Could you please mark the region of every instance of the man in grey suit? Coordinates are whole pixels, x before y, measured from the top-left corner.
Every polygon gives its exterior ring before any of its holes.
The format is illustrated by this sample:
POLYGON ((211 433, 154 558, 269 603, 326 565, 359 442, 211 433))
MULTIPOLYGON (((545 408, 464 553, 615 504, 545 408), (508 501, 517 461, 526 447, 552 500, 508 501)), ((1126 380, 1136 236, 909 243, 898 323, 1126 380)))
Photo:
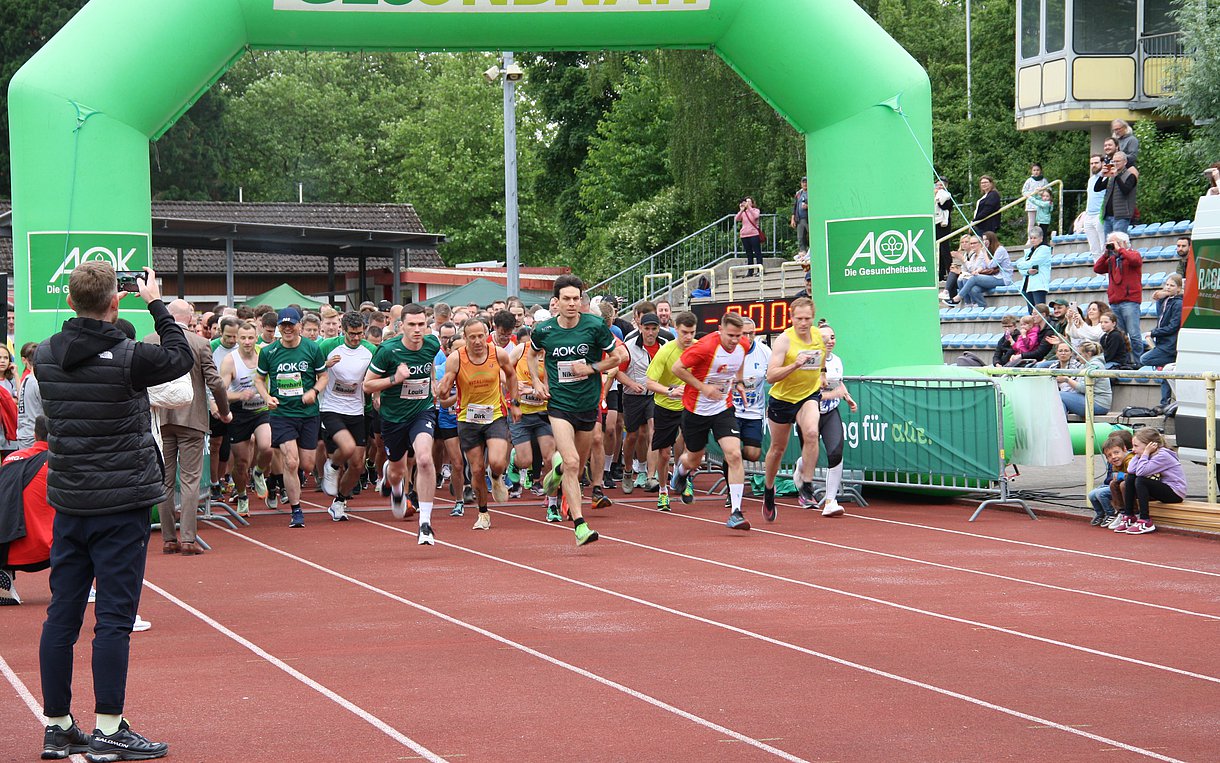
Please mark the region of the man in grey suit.
MULTIPOLYGON (((194 314, 193 304, 177 298, 166 307, 174 319, 183 329, 195 358, 190 374, 194 393, 193 402, 185 407, 161 412, 166 502, 160 511, 164 554, 200 555, 204 551, 196 542, 197 518, 205 439, 210 432, 209 405, 217 418, 227 423, 231 418, 226 388, 215 366, 209 341, 186 329, 194 314), (179 483, 180 540, 173 519, 175 481, 179 483), (212 394, 212 402, 206 396, 209 389, 212 394)), ((160 339, 153 333, 143 341, 155 343, 160 339)))

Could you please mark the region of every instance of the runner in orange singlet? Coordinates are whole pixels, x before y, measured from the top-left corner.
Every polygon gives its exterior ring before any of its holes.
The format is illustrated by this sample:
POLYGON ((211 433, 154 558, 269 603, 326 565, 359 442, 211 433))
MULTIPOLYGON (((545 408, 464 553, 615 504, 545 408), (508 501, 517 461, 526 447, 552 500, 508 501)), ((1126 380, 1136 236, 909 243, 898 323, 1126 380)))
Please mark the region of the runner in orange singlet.
POLYGON ((458 393, 458 436, 469 465, 479 512, 474 529, 491 529, 485 471, 491 468, 492 496, 498 504, 508 501, 508 490, 502 478, 507 468, 510 437, 505 404, 504 385, 515 395, 507 401, 513 422, 520 420, 521 414, 515 394, 517 387, 517 375, 507 351, 487 343, 487 326, 479 319, 471 318, 461 328, 467 344, 447 357, 445 374, 439 382, 438 391, 445 395, 456 382, 458 393))

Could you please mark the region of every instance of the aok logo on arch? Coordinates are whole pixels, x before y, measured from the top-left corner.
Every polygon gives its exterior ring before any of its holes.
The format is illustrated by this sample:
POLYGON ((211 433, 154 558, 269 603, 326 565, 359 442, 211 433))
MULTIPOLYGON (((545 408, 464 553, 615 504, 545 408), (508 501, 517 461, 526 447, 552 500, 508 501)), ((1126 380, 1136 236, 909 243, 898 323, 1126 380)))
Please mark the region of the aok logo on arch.
POLYGON ((828 293, 833 294, 935 288, 936 251, 932 229, 932 215, 862 218, 827 221, 826 228, 828 293))
POLYGON ((83 262, 98 261, 109 263, 116 271, 137 270, 150 264, 150 250, 149 235, 144 233, 93 232, 75 231, 70 233, 60 232, 29 232, 28 237, 28 253, 29 295, 31 312, 57 312, 67 309, 67 284, 72 271, 83 262))

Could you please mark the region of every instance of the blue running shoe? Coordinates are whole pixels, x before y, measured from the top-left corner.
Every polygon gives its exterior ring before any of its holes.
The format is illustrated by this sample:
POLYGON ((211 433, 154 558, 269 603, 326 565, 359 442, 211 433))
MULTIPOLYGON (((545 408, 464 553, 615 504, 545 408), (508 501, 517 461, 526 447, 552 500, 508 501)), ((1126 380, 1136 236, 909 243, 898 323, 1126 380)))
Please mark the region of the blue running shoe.
POLYGON ((746 520, 744 516, 739 510, 731 513, 725 525, 730 529, 746 531, 751 529, 750 523, 746 520))

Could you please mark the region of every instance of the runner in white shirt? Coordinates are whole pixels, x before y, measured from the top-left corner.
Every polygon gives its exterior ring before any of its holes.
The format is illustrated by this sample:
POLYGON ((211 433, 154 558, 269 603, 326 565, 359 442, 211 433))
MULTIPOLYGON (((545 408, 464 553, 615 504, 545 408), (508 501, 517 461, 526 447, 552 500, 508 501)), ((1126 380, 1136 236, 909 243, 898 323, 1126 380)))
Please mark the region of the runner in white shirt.
MULTIPOLYGON (((747 462, 756 462, 762 457, 763 421, 765 413, 765 389, 766 373, 772 352, 765 343, 755 338, 756 326, 750 318, 744 318, 742 342, 745 353, 742 374, 744 390, 734 390, 732 399, 742 443, 742 459, 747 462)), ((724 465, 725 480, 728 484, 727 460, 724 465)), ((726 496, 726 508, 731 508, 731 498, 726 496)))
POLYGON ((836 500, 842 482, 844 437, 839 407, 841 401, 846 401, 853 413, 859 408, 848 392, 843 380, 844 372, 841 358, 833 353, 835 345, 835 334, 830 325, 819 328, 826 351, 820 410, 821 414, 819 432, 826 451, 828 467, 826 482, 826 492, 823 503, 822 515, 828 517, 841 515, 843 510, 836 500))
MULTIPOLYGON (((221 481, 229 470, 230 450, 230 442, 228 434, 228 424, 222 421, 213 414, 210 417, 210 449, 209 474, 211 486, 211 501, 223 501, 221 481)), ((239 321, 236 317, 226 316, 217 322, 216 337, 211 342, 213 361, 218 373, 225 358, 237 350, 239 321)), ((215 411, 214 404, 210 402, 209 407, 211 411, 215 411)), ((210 400, 211 394, 209 389, 208 394, 210 400)))
MULTIPOLYGON (((228 387, 228 397, 233 415, 227 431, 235 459, 234 478, 238 515, 248 515, 247 485, 251 464, 256 495, 267 500, 269 496, 266 474, 270 469, 272 462, 271 434, 268 408, 265 400, 258 393, 252 377, 257 373, 258 348, 256 344, 258 335, 256 327, 251 321, 239 324, 237 351, 226 356, 219 367, 222 380, 228 387)), ((268 506, 273 508, 278 504, 273 497, 268 506)))
POLYGON ((320 403, 321 432, 325 442, 328 456, 323 466, 322 486, 325 493, 335 498, 328 510, 333 521, 347 521, 346 505, 365 470, 365 449, 367 438, 363 381, 375 351, 373 344, 364 340, 365 326, 362 316, 357 312, 348 312, 341 317, 341 335, 321 341, 320 346, 328 369, 327 384, 320 403))
POLYGON ((726 313, 721 319, 719 331, 709 334, 684 351, 671 370, 686 386, 683 398, 682 432, 687 450, 678 460, 670 484, 672 490, 681 492, 683 503, 693 502, 692 475, 699 466, 710 434, 716 439, 728 467, 731 514, 726 524, 730 529, 749 530, 751 526, 741 513, 744 478, 740 433, 732 401, 733 390, 744 393, 743 366, 745 355, 742 340, 744 321, 738 313, 726 313))

